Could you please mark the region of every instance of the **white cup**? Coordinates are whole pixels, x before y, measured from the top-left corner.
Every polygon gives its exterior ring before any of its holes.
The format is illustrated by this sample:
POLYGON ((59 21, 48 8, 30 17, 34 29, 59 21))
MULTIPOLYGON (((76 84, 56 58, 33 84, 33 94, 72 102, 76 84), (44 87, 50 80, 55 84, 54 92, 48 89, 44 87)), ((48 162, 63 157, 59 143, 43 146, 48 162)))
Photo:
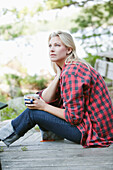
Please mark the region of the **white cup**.
POLYGON ((38 98, 39 98, 39 95, 37 94, 26 94, 28 95, 24 95, 24 100, 25 104, 29 104, 25 102, 28 101, 30 101, 30 104, 33 104, 33 99, 34 101, 33 97, 38 98))

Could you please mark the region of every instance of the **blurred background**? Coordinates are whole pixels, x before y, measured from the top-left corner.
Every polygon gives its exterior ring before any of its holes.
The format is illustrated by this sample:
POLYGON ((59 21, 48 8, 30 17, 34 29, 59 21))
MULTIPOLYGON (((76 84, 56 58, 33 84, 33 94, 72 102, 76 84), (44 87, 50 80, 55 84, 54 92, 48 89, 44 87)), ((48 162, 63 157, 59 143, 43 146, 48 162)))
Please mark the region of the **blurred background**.
POLYGON ((10 106, 0 111, 1 115, 1 120, 9 119, 13 118, 22 112, 25 108, 23 100, 23 95, 30 93, 35 93, 40 90, 46 88, 48 84, 52 81, 54 77, 54 73, 51 67, 49 58, 48 53, 48 37, 51 32, 60 30, 69 32, 73 35, 74 39, 77 49, 77 53, 80 58, 83 58, 87 61, 94 67, 96 59, 100 58, 100 53, 109 52, 113 55, 113 0, 18 0, 0 0, 0 101, 9 103, 7 104, 10 106))

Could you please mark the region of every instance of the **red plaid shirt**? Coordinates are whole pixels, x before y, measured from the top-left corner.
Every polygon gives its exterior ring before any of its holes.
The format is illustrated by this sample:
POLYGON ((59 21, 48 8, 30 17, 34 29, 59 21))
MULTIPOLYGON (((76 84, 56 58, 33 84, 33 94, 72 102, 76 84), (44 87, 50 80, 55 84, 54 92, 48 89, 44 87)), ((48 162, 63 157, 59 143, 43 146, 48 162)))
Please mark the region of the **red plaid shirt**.
POLYGON ((81 143, 84 147, 88 147, 99 146, 97 147, 109 146, 112 142, 113 144, 113 108, 109 93, 106 85, 103 79, 98 72, 95 71, 92 67, 88 68, 88 66, 80 62, 79 63, 73 64, 64 65, 61 75, 58 89, 56 94, 57 97, 55 102, 51 102, 51 104, 61 108, 65 108, 64 114, 65 118, 66 121, 73 125, 77 126, 77 128, 81 131, 82 135, 81 143))

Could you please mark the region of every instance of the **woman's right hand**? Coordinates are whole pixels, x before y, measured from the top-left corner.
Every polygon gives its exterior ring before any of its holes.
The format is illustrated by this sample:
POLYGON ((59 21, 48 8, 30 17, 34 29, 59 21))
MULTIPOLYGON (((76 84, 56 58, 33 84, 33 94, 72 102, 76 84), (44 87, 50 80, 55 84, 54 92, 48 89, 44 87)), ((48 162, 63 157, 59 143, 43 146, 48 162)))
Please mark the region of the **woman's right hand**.
POLYGON ((53 68, 54 66, 54 70, 56 74, 56 75, 54 79, 49 85, 42 93, 42 98, 43 98, 46 103, 47 101, 47 103, 52 101, 56 99, 56 92, 58 88, 59 80, 61 72, 61 70, 59 66, 55 63, 52 63, 53 68))
POLYGON ((55 63, 53 63, 53 66, 55 71, 58 77, 59 76, 60 78, 61 71, 60 67, 55 63))
POLYGON ((59 77, 61 73, 61 69, 56 63, 56 65, 57 69, 56 67, 57 73, 57 74, 59 77))

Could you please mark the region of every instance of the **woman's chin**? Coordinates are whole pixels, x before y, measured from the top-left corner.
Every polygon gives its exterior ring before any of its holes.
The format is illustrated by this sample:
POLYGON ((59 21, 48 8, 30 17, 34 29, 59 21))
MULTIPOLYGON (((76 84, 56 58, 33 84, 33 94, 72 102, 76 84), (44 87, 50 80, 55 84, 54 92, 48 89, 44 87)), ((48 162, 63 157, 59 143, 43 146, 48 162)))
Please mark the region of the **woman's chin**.
POLYGON ((51 57, 51 62, 57 62, 57 60, 52 58, 51 57))

